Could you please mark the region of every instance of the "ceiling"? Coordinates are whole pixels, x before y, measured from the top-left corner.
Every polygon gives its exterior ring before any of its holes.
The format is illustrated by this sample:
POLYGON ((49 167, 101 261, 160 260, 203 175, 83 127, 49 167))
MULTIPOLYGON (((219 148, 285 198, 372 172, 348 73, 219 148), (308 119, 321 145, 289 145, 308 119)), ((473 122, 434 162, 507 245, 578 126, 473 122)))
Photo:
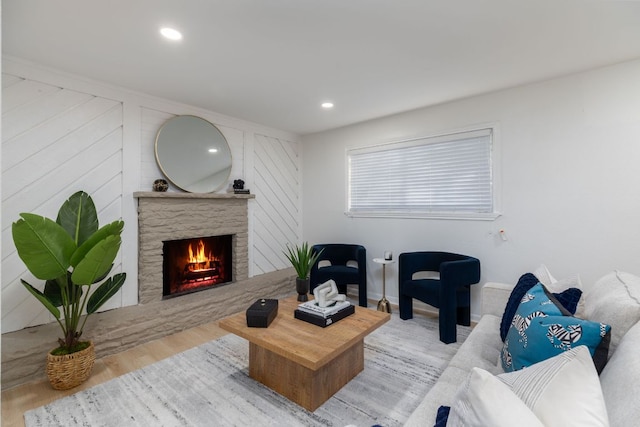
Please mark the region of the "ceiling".
POLYGON ((640 58, 640 1, 600 0, 179 0, 2 0, 2 53, 82 76, 295 133, 308 134, 439 103, 633 59, 640 58), (161 26, 173 26, 185 36, 178 42, 167 41, 158 34, 161 26), (332 110, 323 110, 319 105, 326 100, 336 104, 332 110))

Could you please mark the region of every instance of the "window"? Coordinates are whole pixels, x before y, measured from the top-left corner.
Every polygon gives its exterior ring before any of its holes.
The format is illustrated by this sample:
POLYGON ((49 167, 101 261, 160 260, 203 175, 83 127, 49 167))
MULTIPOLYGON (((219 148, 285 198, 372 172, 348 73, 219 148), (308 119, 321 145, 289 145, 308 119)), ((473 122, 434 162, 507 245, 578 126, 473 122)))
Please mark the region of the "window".
POLYGON ((348 150, 348 216, 396 216, 413 217, 418 216, 456 218, 495 219, 495 209, 492 164, 493 140, 493 128, 471 131, 348 150))

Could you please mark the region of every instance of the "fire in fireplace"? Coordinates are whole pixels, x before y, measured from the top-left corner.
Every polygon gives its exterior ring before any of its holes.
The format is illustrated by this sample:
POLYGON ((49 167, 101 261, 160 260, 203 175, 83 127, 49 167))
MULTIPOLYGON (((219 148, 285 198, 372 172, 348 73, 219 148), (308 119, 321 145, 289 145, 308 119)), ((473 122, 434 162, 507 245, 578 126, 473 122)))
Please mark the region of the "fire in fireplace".
POLYGON ((232 282, 232 235, 223 235, 179 240, 163 241, 163 298, 172 297, 202 290, 215 286, 232 282))

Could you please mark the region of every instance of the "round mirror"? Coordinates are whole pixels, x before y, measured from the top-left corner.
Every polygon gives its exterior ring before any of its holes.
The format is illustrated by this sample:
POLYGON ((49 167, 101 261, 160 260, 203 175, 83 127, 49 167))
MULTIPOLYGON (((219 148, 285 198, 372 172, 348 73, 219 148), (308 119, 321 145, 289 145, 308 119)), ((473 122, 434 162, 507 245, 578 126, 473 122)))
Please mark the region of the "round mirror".
POLYGON ((159 131, 156 138, 155 147, 156 160, 164 175, 176 186, 185 191, 196 193, 209 193, 217 190, 227 183, 231 170, 231 151, 225 138, 216 126, 205 120, 196 116, 184 115, 168 119, 159 131))

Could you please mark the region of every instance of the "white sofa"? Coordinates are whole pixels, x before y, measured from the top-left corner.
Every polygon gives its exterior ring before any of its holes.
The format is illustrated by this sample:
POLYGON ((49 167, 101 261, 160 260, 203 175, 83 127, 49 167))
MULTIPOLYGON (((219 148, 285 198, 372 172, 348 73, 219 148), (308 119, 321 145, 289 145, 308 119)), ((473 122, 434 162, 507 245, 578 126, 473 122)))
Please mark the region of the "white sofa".
MULTIPOLYGON (((610 425, 614 427, 640 425, 640 406, 637 399, 640 393, 640 277, 626 273, 614 271, 601 278, 594 284, 583 289, 584 306, 578 309, 584 318, 605 323, 611 325, 611 340, 609 350, 609 359, 599 378, 610 425)), ((482 290, 482 315, 481 319, 455 355, 439 379, 407 421, 406 426, 434 426, 438 409, 441 405, 451 406, 459 387, 465 382, 474 366, 496 375, 504 372, 498 361, 503 345, 499 332, 501 319, 508 299, 514 285, 495 283, 486 283, 482 290)))

